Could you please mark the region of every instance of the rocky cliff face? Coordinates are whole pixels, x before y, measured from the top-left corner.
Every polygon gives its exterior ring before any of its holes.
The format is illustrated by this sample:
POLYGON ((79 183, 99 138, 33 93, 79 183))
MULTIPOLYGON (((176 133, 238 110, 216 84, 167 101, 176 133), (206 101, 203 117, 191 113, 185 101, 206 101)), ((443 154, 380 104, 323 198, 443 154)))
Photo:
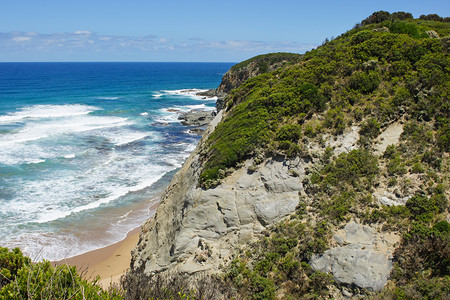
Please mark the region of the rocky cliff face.
POLYGON ((260 55, 240 63, 234 66, 223 76, 222 81, 218 88, 215 90, 219 93, 224 93, 228 94, 232 90, 238 87, 247 80, 260 74, 275 70, 287 64, 297 62, 301 56, 296 54, 288 53, 272 53, 274 54, 260 55))
POLYGON ((234 66, 222 76, 222 81, 217 89, 204 92, 197 94, 211 97, 214 96, 219 97, 216 103, 216 107, 218 111, 222 109, 226 97, 232 90, 237 88, 247 80, 263 73, 273 71, 285 65, 297 62, 301 56, 297 54, 287 53, 271 53, 273 54, 260 55, 240 63, 234 66))
MULTIPOLYGON (((161 197, 160 205, 154 216, 143 225, 139 243, 132 253, 132 262, 126 280, 133 283, 133 277, 172 272, 183 274, 203 273, 216 274, 222 272, 221 267, 230 263, 237 250, 261 236, 266 229, 295 211, 301 195, 306 195, 302 183, 317 159, 303 158, 287 159, 283 157, 266 159, 254 170, 254 159, 248 160, 215 188, 206 190, 196 187, 201 168, 199 154, 205 146, 205 140, 224 116, 225 111, 220 111, 209 126, 198 146, 184 164, 181 170, 175 174, 169 186, 161 197)), ((314 256, 310 262, 312 269, 333 274, 337 283, 377 291, 381 290, 387 282, 392 266, 392 254, 399 239, 398 235, 390 233, 381 233, 375 228, 359 224, 352 221, 342 229, 335 231, 331 248, 322 255, 314 256)), ((330 138, 322 145, 311 143, 308 149, 320 157, 327 147, 333 147, 337 154, 346 153, 358 147, 357 142, 359 138, 358 127, 352 127, 336 138, 330 138)), ((395 124, 386 130, 390 134, 395 124)), ((313 212, 309 218, 314 218, 313 212)))
MULTIPOLYGON (((282 54, 259 56, 236 65, 225 75, 219 88, 207 93, 227 96, 227 108, 216 115, 199 144, 164 192, 156 215, 144 224, 138 245, 132 254, 132 263, 124 282, 126 290, 137 293, 152 286, 154 278, 179 278, 181 274, 195 279, 198 274, 224 274, 213 288, 227 285, 232 292, 240 291, 242 297, 264 299, 310 297, 339 298, 381 292, 380 297, 394 295, 399 291, 407 295, 424 295, 423 285, 436 286, 437 295, 445 295, 449 260, 448 170, 449 128, 445 113, 445 86, 449 74, 432 68, 427 59, 442 61, 448 57, 445 41, 405 35, 402 28, 385 23, 355 29, 303 56, 282 54), (423 57, 414 57, 414 67, 399 69, 403 65, 412 66, 410 52, 401 47, 407 40, 423 57), (367 50, 378 44, 384 44, 375 54, 367 50), (434 72, 441 75, 431 78, 420 77, 434 72), (360 61, 377 54, 379 60, 360 61), (430 53, 426 54, 424 45, 432 45, 430 53), (389 31, 379 29, 389 25, 389 31)), ((130 299, 151 297, 147 294, 130 294, 130 299)), ((167 282, 159 286, 164 290, 174 281, 167 282)), ((447 31, 435 27, 442 35, 447 31)), ((416 27, 414 19, 408 26, 416 27)), ((217 295, 206 299, 219 299, 217 295)))
POLYGON ((173 178, 169 186, 162 196, 160 205, 154 217, 147 221, 142 228, 139 242, 132 254, 132 263, 130 271, 127 276, 132 276, 136 272, 143 272, 147 275, 167 270, 174 270, 187 273, 193 273, 201 271, 218 272, 220 266, 230 261, 234 252, 238 246, 249 242, 269 225, 294 212, 299 200, 299 193, 302 189, 302 182, 305 172, 305 167, 309 162, 298 158, 293 160, 269 159, 263 162, 258 170, 249 174, 248 168, 252 163, 251 159, 215 188, 207 190, 196 187, 201 165, 198 158, 207 136, 222 117, 222 112, 219 112, 199 144, 180 170, 173 178))

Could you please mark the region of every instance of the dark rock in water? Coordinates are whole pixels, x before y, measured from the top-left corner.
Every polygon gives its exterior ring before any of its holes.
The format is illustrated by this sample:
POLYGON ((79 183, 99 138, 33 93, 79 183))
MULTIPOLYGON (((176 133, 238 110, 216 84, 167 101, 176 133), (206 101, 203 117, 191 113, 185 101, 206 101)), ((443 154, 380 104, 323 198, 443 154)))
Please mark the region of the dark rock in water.
POLYGON ((215 89, 211 89, 211 90, 200 92, 199 92, 195 95, 209 97, 214 97, 218 95, 216 95, 216 91, 215 89))
POLYGON ((197 128, 193 128, 189 130, 189 133, 198 135, 202 135, 205 130, 205 128, 203 127, 195 127, 197 128))
POLYGON ((212 120, 216 114, 215 111, 193 110, 187 112, 182 114, 182 115, 177 119, 182 120, 181 123, 186 126, 205 126, 209 124, 212 120))

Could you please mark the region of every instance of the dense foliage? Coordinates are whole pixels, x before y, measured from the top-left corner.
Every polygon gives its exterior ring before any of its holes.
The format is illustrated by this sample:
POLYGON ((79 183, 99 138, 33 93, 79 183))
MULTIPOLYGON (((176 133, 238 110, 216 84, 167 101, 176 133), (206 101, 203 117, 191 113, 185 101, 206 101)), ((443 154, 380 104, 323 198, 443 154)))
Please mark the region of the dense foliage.
POLYGON ((17 247, 11 251, 6 248, 0 247, 0 299, 104 299, 123 299, 122 291, 112 288, 105 292, 100 286, 96 284, 96 280, 89 282, 80 276, 75 267, 66 265, 52 266, 50 262, 46 261, 35 263, 31 263, 30 259, 24 256, 17 247))
POLYGON ((264 73, 268 71, 269 66, 279 62, 297 62, 301 56, 299 54, 289 53, 279 52, 281 53, 273 53, 261 55, 254 57, 239 63, 233 66, 230 71, 234 72, 243 69, 256 61, 258 73, 264 73))
MULTIPOLYGON (((448 54, 450 27, 447 19, 430 16, 412 20, 412 14, 401 12, 397 13, 377 12, 345 34, 302 56, 299 62, 249 79, 226 98, 225 119, 210 136, 202 153, 203 169, 199 183, 204 189, 213 187, 248 158, 253 160, 255 165, 262 161, 261 156, 318 156, 308 151, 308 145, 312 143, 323 145, 322 136, 339 135, 350 130, 354 124, 359 128, 359 149, 337 155, 332 148, 324 148, 310 175, 303 183, 307 195, 301 195, 297 212, 270 230, 257 243, 242 248, 227 270, 226 277, 244 298, 261 299, 274 299, 323 298, 332 297, 334 282, 330 275, 312 271, 308 264, 312 256, 324 252, 330 245, 332 232, 351 219, 356 219, 386 231, 393 231, 403 237, 394 254, 395 264, 388 287, 380 293, 372 293, 373 298, 410 299, 440 299, 450 293, 450 240, 449 225, 445 219, 448 213, 448 153, 450 136, 448 99, 450 62, 448 54), (403 131, 399 144, 389 146, 382 155, 376 155, 373 149, 375 141, 383 129, 392 122, 403 122, 403 131), (373 197, 376 188, 389 189, 401 197, 408 196, 406 205, 382 206, 373 197)), ((371 293, 355 289, 354 293, 371 293)), ((252 165, 249 171, 257 170, 257 166, 252 165)))
POLYGON ((250 79, 237 89, 232 91, 226 101, 227 117, 209 138, 208 147, 203 153, 204 169, 200 179, 200 186, 209 187, 216 185, 230 168, 234 168, 261 149, 267 154, 283 153, 293 156, 302 152, 302 134, 309 135, 329 130, 339 135, 354 121, 369 118, 373 124, 381 124, 397 119, 406 113, 418 121, 432 121, 435 130, 439 132, 438 139, 444 150, 448 145, 448 101, 450 61, 448 55, 449 39, 431 38, 427 32, 434 31, 440 36, 448 36, 450 32, 450 23, 418 19, 406 19, 394 18, 375 22, 352 30, 316 49, 305 54, 297 64, 282 67, 273 72, 265 73, 250 79), (302 126, 296 129, 295 139, 284 134, 283 126, 302 126), (315 116, 325 111, 325 120, 312 123, 315 116))

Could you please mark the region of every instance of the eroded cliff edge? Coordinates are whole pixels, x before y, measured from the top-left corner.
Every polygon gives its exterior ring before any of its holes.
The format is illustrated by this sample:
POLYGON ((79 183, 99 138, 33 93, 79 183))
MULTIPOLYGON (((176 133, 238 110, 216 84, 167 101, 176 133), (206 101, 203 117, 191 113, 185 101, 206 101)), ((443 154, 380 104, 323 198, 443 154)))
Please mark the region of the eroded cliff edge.
MULTIPOLYGON (((203 139, 207 138, 208 132, 177 174, 173 178, 169 186, 162 196, 160 205, 154 217, 144 224, 139 244, 133 254, 133 268, 137 269, 141 268, 146 275, 168 269, 190 273, 207 270, 218 272, 221 265, 229 263, 235 250, 240 245, 247 244, 253 239, 255 234, 259 234, 268 226, 294 211, 299 201, 299 192, 302 188, 302 176, 292 176, 292 170, 299 174, 304 174, 304 162, 299 159, 295 160, 273 159, 265 161, 263 166, 253 173, 249 174, 245 165, 229 176, 216 188, 207 190, 196 187, 201 168, 199 161, 199 153, 204 146, 203 139)), ((210 125, 209 131, 213 129, 222 116, 221 111, 210 125)))
MULTIPOLYGON (((262 70, 241 83, 233 79, 235 87, 226 98, 222 110, 218 113, 195 150, 172 180, 154 217, 144 224, 137 248, 133 252, 133 261, 125 279, 125 287, 132 291, 150 289, 149 282, 141 278, 156 278, 163 273, 175 277, 179 274, 216 274, 243 298, 258 297, 262 299, 301 297, 339 298, 378 292, 383 297, 401 292, 407 295, 421 295, 424 284, 434 287, 437 294, 444 294, 448 281, 449 242, 448 205, 449 125, 446 113, 448 72, 448 39, 428 35, 428 29, 435 28, 441 37, 450 32, 449 25, 413 20, 393 22, 376 17, 377 22, 357 28, 288 64, 282 63, 272 70, 252 60, 240 67, 262 70), (417 32, 405 31, 415 27, 417 32)), ((231 71, 225 78, 239 78, 231 71)))
MULTIPOLYGON (((230 262, 238 246, 247 244, 268 226, 293 212, 298 204, 303 177, 291 174, 305 174, 304 168, 308 163, 299 158, 292 160, 286 160, 282 157, 265 160, 263 166, 251 174, 247 169, 254 161, 249 160, 230 176, 214 189, 205 189, 198 187, 198 181, 202 168, 201 152, 205 151, 207 139, 227 113, 224 109, 219 111, 208 127, 196 148, 185 162, 181 170, 176 173, 161 198, 159 207, 154 216, 143 225, 138 245, 132 253, 131 270, 127 276, 132 276, 135 271, 148 275, 168 270, 186 273, 194 273, 200 271, 219 272, 221 266, 230 262)), ((209 91, 208 95, 220 95, 219 102, 223 100, 231 90, 238 87, 246 80, 269 70, 273 70, 290 61, 298 60, 299 54, 275 54, 256 57, 234 67, 225 74, 218 89, 209 91)))

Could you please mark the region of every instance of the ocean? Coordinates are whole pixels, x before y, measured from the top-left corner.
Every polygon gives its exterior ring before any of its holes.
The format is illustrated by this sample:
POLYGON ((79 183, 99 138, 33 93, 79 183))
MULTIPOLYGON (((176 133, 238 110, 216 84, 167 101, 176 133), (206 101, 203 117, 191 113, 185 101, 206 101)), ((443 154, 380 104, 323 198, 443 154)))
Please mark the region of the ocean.
POLYGON ((200 136, 189 134, 189 128, 180 124, 178 117, 182 112, 198 108, 214 110, 216 99, 196 96, 195 91, 217 88, 223 75, 234 64, 230 63, 0 63, 0 246, 11 248, 18 247, 34 260, 60 260, 111 244, 124 238, 129 231, 140 225, 153 214, 157 198, 198 142, 200 136))

